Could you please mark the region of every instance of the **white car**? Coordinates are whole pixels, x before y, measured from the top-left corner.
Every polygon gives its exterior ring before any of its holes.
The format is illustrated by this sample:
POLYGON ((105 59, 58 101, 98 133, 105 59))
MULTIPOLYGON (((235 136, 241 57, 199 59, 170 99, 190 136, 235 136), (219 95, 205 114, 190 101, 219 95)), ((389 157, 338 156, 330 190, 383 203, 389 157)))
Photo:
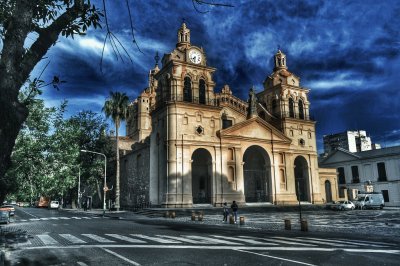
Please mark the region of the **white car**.
POLYGON ((349 201, 340 201, 335 204, 331 206, 333 207, 330 208, 337 210, 354 210, 355 208, 355 204, 354 206, 353 202, 349 201))
POLYGON ((59 207, 59 202, 57 201, 51 201, 49 207, 51 209, 58 209, 59 207))

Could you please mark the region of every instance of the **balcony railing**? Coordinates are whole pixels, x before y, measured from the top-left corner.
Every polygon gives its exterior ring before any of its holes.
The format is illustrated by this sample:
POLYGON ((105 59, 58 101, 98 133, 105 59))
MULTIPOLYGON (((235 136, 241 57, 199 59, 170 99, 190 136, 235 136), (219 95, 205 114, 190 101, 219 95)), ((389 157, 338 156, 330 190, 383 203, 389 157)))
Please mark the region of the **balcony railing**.
MULTIPOLYGON (((303 114, 301 117, 299 113, 283 112, 281 114, 281 118, 291 118, 310 121, 315 121, 314 117, 309 115, 303 114)), ((279 116, 278 114, 274 114, 274 115, 279 116)))

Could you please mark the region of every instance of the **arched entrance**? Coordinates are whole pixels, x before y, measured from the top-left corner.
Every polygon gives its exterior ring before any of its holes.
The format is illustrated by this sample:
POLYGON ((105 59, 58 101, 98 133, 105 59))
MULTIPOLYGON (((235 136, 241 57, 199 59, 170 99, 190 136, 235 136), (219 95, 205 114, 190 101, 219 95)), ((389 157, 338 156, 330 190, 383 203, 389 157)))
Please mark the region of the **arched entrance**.
POLYGON ((332 197, 331 184, 329 180, 326 180, 325 183, 325 188, 326 202, 332 202, 332 197))
POLYGON ((301 156, 297 156, 294 162, 295 170, 295 182, 296 192, 297 198, 301 201, 310 201, 309 198, 309 181, 308 168, 308 164, 305 158, 301 156))
POLYGON ((205 203, 211 203, 211 196, 212 174, 212 158, 210 153, 206 149, 200 148, 195 150, 192 156, 192 195, 194 204, 205 203))
POLYGON ((272 201, 271 182, 270 173, 271 165, 270 160, 268 155, 264 149, 258 146, 254 145, 249 147, 245 152, 243 158, 244 166, 244 191, 246 202, 265 202, 272 201))

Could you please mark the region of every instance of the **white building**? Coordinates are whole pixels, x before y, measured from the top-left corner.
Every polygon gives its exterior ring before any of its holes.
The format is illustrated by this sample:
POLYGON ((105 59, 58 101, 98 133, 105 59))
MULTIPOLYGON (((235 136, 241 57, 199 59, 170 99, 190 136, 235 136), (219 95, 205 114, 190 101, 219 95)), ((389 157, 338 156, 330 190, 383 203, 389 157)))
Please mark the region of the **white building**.
POLYGON ((370 150, 375 149, 379 149, 381 145, 377 144, 372 144, 371 139, 367 134, 365 130, 359 130, 355 131, 347 131, 339 133, 327 135, 323 135, 324 149, 325 154, 328 154, 337 149, 340 148, 347 150, 351 152, 358 152, 370 150))
POLYGON ((345 149, 339 148, 320 160, 319 167, 336 168, 338 175, 339 197, 344 198, 344 189, 350 191, 354 190, 365 191, 365 184, 371 180, 374 192, 382 192, 384 197, 386 206, 400 206, 400 146, 386 148, 352 153, 345 149))

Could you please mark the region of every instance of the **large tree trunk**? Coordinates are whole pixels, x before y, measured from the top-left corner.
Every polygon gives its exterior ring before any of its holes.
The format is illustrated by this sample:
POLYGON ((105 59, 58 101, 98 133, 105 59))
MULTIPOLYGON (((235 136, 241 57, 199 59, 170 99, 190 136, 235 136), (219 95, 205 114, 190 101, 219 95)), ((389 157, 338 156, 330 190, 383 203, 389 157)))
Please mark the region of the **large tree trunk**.
POLYGON ((115 204, 115 205, 118 212, 120 208, 120 168, 119 143, 119 122, 120 121, 116 122, 116 179, 115 204))

